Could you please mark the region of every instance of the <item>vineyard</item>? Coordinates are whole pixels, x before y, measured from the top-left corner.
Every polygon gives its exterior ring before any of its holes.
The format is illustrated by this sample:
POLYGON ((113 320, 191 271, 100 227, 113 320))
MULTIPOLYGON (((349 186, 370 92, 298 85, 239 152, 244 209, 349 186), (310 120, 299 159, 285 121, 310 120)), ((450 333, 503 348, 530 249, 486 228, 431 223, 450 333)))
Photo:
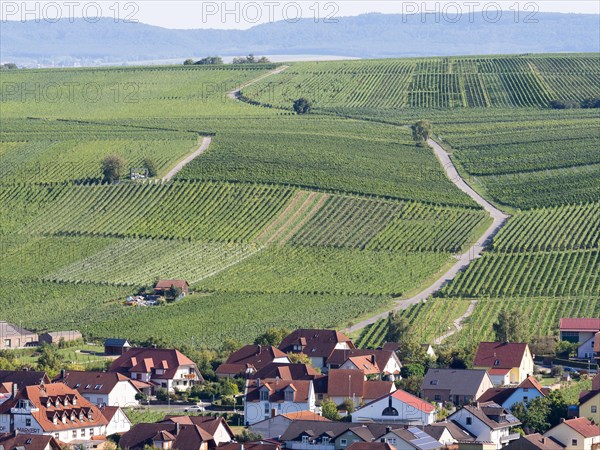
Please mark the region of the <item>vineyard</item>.
POLYGON ((464 323, 464 328, 459 334, 449 339, 455 339, 461 344, 470 344, 493 339, 493 331, 492 326, 501 311, 518 309, 523 317, 527 322, 525 329, 529 331, 530 337, 553 335, 558 328, 560 318, 567 317, 600 317, 600 301, 598 297, 573 297, 545 298, 530 298, 526 300, 513 298, 489 299, 480 299, 477 303, 473 313, 464 323))
MULTIPOLYGON (((422 302, 414 305, 404 310, 399 311, 396 313, 407 319, 410 325, 410 332, 416 339, 419 343, 431 343, 438 337, 448 332, 450 322, 459 317, 465 313, 469 305, 468 301, 458 299, 438 300, 433 299, 426 302, 422 302)), ((363 330, 359 337, 355 342, 358 348, 379 348, 385 342, 385 338, 388 328, 388 320, 387 319, 381 319, 363 330)))
POLYGON ((600 95, 600 62, 593 56, 568 55, 526 56, 472 58, 472 57, 358 61, 297 63, 282 73, 243 89, 244 96, 254 101, 283 108, 291 108, 292 102, 300 96, 309 97, 320 111, 354 108, 383 109, 414 108, 435 109, 439 108, 498 107, 547 107, 550 99, 577 100, 600 95))

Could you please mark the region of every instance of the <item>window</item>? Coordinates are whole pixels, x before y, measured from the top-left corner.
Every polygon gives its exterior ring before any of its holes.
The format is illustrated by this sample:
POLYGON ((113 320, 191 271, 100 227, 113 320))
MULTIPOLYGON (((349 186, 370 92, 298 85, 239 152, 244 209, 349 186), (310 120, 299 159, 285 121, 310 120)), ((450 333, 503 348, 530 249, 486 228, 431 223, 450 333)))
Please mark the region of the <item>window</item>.
POLYGON ((265 413, 269 413, 270 411, 270 407, 268 403, 266 403, 264 407, 265 413))
POLYGON ((347 439, 341 439, 340 442, 340 446, 345 447, 347 444, 347 439))
POLYGON ((494 365, 494 366, 498 366, 500 364, 500 360, 495 360, 494 365))
POLYGON ((290 390, 287 391, 286 390, 284 395, 286 403, 287 402, 293 402, 294 400, 294 392, 290 390))
POLYGON ((302 436, 302 443, 307 444, 309 441, 309 437, 307 436, 302 436))
POLYGON ((322 439, 322 444, 326 444, 325 445, 329 443, 330 439, 329 437, 323 436, 322 439))
POLYGON ((31 418, 26 418, 25 421, 25 425, 28 427, 30 427, 32 422, 31 423, 31 418))
POLYGON ((577 446, 578 444, 578 440, 576 439, 572 439, 571 445, 573 446, 577 446))
POLYGON ((382 416, 397 416, 399 415, 398 410, 390 406, 387 406, 382 412, 382 416))
POLYGON ((73 430, 72 433, 72 437, 75 438, 77 437, 77 430, 73 430))
POLYGON ((319 400, 323 400, 323 394, 317 394, 317 399, 319 400))
POLYGON ((95 429, 91 428, 89 430, 89 435, 92 436, 94 435, 94 430, 95 429))
POLYGON ((55 433, 54 435, 55 439, 59 439, 59 433, 55 433))
POLYGON ((597 407, 596 405, 592 405, 591 408, 591 412, 593 413, 597 413, 597 407))
POLYGON ((4 342, 4 347, 11 347, 11 339, 5 339, 4 342))
POLYGON ((466 420, 466 424, 468 425, 472 425, 472 417, 467 417, 466 420))
POLYGON ((85 437, 85 429, 81 429, 80 434, 81 437, 85 437))
POLYGON ((441 401, 441 395, 439 394, 435 394, 434 396, 434 400, 437 402, 441 401))
POLYGON ((268 401, 269 399, 269 394, 267 390, 261 390, 260 393, 260 400, 263 401, 268 401))
POLYGON ((524 403, 527 403, 529 399, 528 396, 524 396, 523 399, 524 403))
POLYGON ((438 380, 431 380, 430 384, 433 385, 438 385, 438 380))

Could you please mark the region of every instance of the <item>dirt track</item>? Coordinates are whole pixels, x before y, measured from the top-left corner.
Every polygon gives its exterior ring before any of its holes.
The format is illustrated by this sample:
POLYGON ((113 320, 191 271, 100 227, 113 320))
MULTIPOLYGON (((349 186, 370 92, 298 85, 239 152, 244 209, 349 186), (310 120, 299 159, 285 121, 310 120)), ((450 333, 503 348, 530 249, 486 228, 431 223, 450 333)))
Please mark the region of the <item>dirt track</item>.
POLYGON ((212 137, 204 137, 200 146, 196 151, 181 161, 162 178, 162 182, 167 182, 171 180, 178 172, 182 170, 184 166, 191 162, 194 159, 206 151, 212 141, 212 137))

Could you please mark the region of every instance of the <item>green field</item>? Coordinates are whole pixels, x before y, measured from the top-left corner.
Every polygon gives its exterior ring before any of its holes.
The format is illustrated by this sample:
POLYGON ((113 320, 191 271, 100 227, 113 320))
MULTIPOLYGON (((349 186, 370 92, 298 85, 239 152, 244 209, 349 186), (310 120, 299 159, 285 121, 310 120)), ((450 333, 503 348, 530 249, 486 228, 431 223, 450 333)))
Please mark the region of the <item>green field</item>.
MULTIPOLYGON (((287 70, 242 89, 253 104, 228 99, 227 92, 270 71, 276 66, 154 67, 5 71, 2 79, 21 86, 17 92, 2 91, 0 148, 0 244, 0 318, 37 330, 80 329, 88 338, 125 337, 139 342, 153 336, 171 343, 217 348, 229 337, 247 343, 269 327, 341 327, 390 306, 395 298, 419 291, 481 235, 491 218, 450 181, 430 148, 415 145, 407 125, 426 118, 466 180, 485 197, 512 215, 482 256, 442 290, 441 296, 403 311, 419 340, 429 342, 448 331, 452 321, 464 313, 473 298, 478 301, 473 317, 453 342, 466 342, 468 334, 490 338, 490 325, 503 307, 524 305, 534 334, 551 334, 560 316, 599 315, 600 158, 598 152, 600 117, 593 109, 546 110, 550 99, 577 100, 600 95, 600 63, 594 55, 524 55, 520 56, 435 58, 292 63, 287 70), (158 278, 186 278, 197 293, 176 303, 155 307, 125 307, 123 299, 158 278), (145 157, 155 160, 159 177, 147 181, 101 184, 100 160, 111 153, 126 159, 127 169, 139 167, 145 157), (158 180, 210 135, 210 148, 182 169, 170 183, 158 180), (315 109, 305 117, 291 113, 291 102, 302 95, 313 100, 315 109), (52 93, 75 82, 74 94, 53 98, 52 93), (100 94, 92 101, 84 85, 100 94)), ((380 345, 385 334, 384 320, 366 329, 359 342, 364 348, 380 345)))

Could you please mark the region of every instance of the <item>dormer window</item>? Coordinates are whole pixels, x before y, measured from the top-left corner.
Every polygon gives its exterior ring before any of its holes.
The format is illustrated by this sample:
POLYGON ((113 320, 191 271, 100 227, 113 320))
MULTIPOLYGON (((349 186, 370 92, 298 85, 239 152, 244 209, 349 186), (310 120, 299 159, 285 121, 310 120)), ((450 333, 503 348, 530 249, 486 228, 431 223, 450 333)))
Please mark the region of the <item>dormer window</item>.
POLYGON ((84 420, 84 416, 83 411, 80 411, 79 414, 79 420, 82 421, 84 420))
POLYGON ((55 401, 55 407, 58 408, 60 407, 60 402, 58 396, 55 401))
POLYGON ((100 390, 101 389, 103 385, 97 385, 93 388, 96 390, 100 390))
POLYGON ((498 366, 500 364, 500 360, 495 360, 494 365, 494 366, 498 366))
POLYGON ((75 421, 76 417, 74 412, 71 412, 70 419, 71 421, 75 421))
POLYGON ((67 420, 67 418, 66 414, 63 414, 62 419, 62 423, 65 424, 66 424, 67 420))
POLYGON ((50 408, 52 404, 49 398, 48 397, 46 404, 46 408, 50 408))
POLYGON ((77 404, 77 398, 75 395, 72 400, 73 407, 74 406, 78 405, 77 404))
POLYGON ((269 392, 265 389, 264 389, 260 391, 260 401, 268 401, 269 399, 269 392))
POLYGON ((53 424, 57 425, 58 423, 58 417, 55 415, 53 418, 53 424))
POLYGON ((438 385, 438 380, 431 380, 430 384, 433 385, 438 385))
POLYGON ((65 396, 63 403, 64 407, 67 407, 68 405, 68 397, 65 396))
POLYGON ((87 415, 87 417, 91 422, 93 419, 93 414, 91 410, 90 409, 87 415))
POLYGON ((294 391, 292 390, 286 390, 284 394, 284 400, 287 402, 293 402, 294 400, 294 391))

